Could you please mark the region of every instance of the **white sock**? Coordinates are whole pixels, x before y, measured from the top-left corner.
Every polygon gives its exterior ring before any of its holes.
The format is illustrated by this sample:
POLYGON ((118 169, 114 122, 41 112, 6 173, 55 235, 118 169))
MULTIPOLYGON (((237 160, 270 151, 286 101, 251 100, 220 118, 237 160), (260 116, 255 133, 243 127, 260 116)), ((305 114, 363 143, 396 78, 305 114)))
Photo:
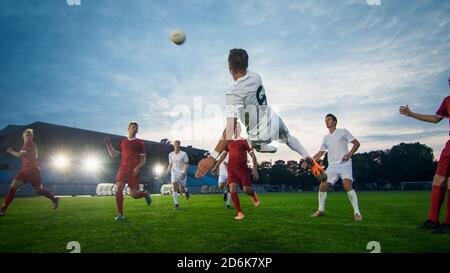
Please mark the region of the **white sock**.
POLYGON ((308 157, 310 157, 307 151, 296 137, 289 135, 288 137, 287 144, 290 148, 298 153, 305 159, 308 157))
POLYGON ((350 190, 352 191, 348 191, 347 194, 350 201, 354 210, 354 214, 356 215, 357 214, 361 215, 360 210, 359 212, 358 199, 356 193, 354 190, 350 190))
POLYGON ((231 205, 231 195, 228 191, 227 196, 227 205, 231 205))
POLYGON ((175 191, 173 193, 173 200, 175 205, 178 204, 178 193, 179 192, 175 191))
POLYGON ((319 203, 319 211, 325 211, 325 205, 327 196, 327 192, 323 192, 319 191, 318 197, 319 203))

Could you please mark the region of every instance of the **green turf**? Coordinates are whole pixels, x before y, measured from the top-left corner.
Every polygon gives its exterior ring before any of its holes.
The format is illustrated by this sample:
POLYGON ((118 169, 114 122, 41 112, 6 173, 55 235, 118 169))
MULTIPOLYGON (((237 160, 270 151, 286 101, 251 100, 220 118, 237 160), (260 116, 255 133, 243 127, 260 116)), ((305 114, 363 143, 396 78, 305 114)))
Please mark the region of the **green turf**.
POLYGON ((123 222, 114 222, 115 206, 114 197, 75 197, 61 198, 60 208, 53 212, 49 200, 41 197, 31 198, 17 198, 10 207, 7 216, 0 218, 0 252, 69 252, 66 248, 68 241, 78 241, 81 245, 81 252, 224 252, 228 253, 241 252, 370 252, 366 248, 368 241, 378 241, 381 245, 381 252, 450 252, 450 234, 437 235, 416 228, 426 217, 429 199, 429 192, 360 192, 358 196, 364 221, 357 223, 353 221, 352 209, 345 193, 339 192, 328 194, 327 216, 319 218, 309 218, 317 205, 317 193, 273 193, 260 195, 261 203, 260 208, 254 208, 249 197, 241 195, 241 204, 246 217, 243 221, 234 221, 235 213, 234 209, 226 210, 221 195, 191 195, 190 201, 180 197, 180 210, 174 210, 171 196, 154 196, 152 206, 147 206, 144 200, 135 200, 125 197, 125 213, 127 220, 123 222))

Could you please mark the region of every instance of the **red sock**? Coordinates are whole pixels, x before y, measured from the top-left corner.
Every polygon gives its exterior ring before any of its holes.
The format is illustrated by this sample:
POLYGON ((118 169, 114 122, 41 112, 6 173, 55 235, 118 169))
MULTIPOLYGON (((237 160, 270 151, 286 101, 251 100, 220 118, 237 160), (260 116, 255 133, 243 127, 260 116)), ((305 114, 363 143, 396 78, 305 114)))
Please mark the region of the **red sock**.
POLYGON ((13 188, 9 188, 7 195, 1 208, 4 211, 6 211, 8 207, 13 200, 16 192, 17 190, 13 188))
POLYGON ((123 192, 121 191, 117 191, 116 194, 116 201, 117 209, 120 215, 123 215, 123 192))
POLYGON ((445 194, 446 190, 444 187, 441 187, 433 185, 432 188, 430 206, 429 210, 428 219, 434 222, 439 222, 439 217, 440 209, 445 198, 445 194))
POLYGON ((231 198, 235 208, 239 214, 239 212, 243 212, 241 210, 239 198, 237 192, 231 192, 231 198))
POLYGON ((445 222, 446 224, 450 225, 450 189, 448 189, 447 192, 447 205, 446 209, 447 209, 446 213, 446 217, 445 222))
POLYGON ((44 189, 40 189, 36 191, 36 194, 47 197, 49 199, 53 202, 55 201, 55 198, 51 193, 44 189))

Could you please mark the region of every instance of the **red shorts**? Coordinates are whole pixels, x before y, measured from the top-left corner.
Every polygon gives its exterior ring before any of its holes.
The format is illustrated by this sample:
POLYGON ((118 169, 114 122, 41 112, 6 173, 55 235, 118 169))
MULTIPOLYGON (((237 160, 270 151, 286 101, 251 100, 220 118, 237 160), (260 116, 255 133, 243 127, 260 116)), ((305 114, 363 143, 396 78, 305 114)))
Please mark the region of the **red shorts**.
POLYGON ((242 190, 243 187, 252 187, 252 183, 250 177, 249 172, 247 168, 235 168, 228 166, 228 172, 227 170, 228 175, 227 180, 227 187, 232 183, 239 183, 239 184, 242 190))
POLYGON ((133 168, 127 167, 122 167, 122 165, 119 169, 119 170, 116 177, 116 182, 120 182, 128 184, 129 187, 134 189, 139 190, 139 186, 140 182, 139 174, 137 175, 133 175, 133 168))
POLYGON ((436 174, 442 176, 446 177, 450 177, 450 139, 446 144, 445 148, 442 150, 438 164, 436 172, 436 174))
POLYGON ((23 169, 13 178, 16 180, 18 180, 24 182, 29 183, 34 187, 39 187, 42 185, 40 171, 39 169, 23 170, 23 169))

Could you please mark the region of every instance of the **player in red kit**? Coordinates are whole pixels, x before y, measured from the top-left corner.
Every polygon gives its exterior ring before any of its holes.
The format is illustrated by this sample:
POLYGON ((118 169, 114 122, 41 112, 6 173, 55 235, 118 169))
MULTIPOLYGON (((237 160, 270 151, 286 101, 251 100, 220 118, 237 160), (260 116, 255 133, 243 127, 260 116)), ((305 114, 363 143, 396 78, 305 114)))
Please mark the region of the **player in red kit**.
POLYGON ((139 187, 140 181, 139 176, 140 168, 144 166, 146 161, 146 151, 144 141, 135 137, 138 131, 138 124, 135 122, 130 122, 128 128, 128 138, 121 139, 118 146, 119 151, 113 148, 109 138, 105 139, 106 146, 111 157, 116 158, 121 152, 121 163, 116 178, 116 203, 118 212, 118 216, 114 220, 124 220, 123 207, 123 191, 126 183, 128 184, 132 198, 136 199, 145 198, 148 205, 151 204, 150 194, 146 192, 140 192, 139 187))
POLYGON ((56 209, 59 205, 59 198, 54 196, 42 187, 39 163, 37 149, 36 145, 33 140, 33 129, 26 129, 23 133, 24 144, 21 148, 19 152, 13 150, 13 148, 9 148, 7 152, 16 157, 22 159, 23 165, 22 169, 15 177, 9 188, 9 190, 3 204, 0 209, 0 216, 4 216, 8 207, 13 200, 16 192, 24 183, 30 183, 35 193, 42 196, 45 196, 53 202, 53 208, 56 209))
MULTIPOLYGON (((428 219, 419 227, 426 229, 433 229, 433 233, 450 233, 450 139, 446 144, 444 149, 442 150, 435 175, 433 181, 428 219), (447 190, 447 195, 446 216, 445 221, 441 226, 439 223, 439 219, 440 209, 445 199, 445 194, 447 190)), ((425 115, 412 112, 408 105, 399 107, 400 114, 427 122, 436 123, 440 122, 443 118, 449 118, 450 110, 450 96, 447 96, 441 104, 435 115, 425 115)), ((448 82, 450 87, 450 76, 448 82)))
POLYGON ((242 220, 244 216, 240 206, 239 198, 237 192, 237 183, 246 194, 250 195, 255 206, 258 207, 260 203, 259 199, 252 187, 252 183, 250 177, 247 164, 247 153, 249 153, 252 159, 253 167, 253 178, 255 181, 259 179, 257 160, 253 150, 249 145, 247 139, 240 137, 241 129, 240 124, 237 122, 235 132, 235 139, 229 142, 225 151, 228 152, 229 159, 228 160, 228 172, 227 183, 233 204, 238 214, 235 218, 237 220, 242 220))

